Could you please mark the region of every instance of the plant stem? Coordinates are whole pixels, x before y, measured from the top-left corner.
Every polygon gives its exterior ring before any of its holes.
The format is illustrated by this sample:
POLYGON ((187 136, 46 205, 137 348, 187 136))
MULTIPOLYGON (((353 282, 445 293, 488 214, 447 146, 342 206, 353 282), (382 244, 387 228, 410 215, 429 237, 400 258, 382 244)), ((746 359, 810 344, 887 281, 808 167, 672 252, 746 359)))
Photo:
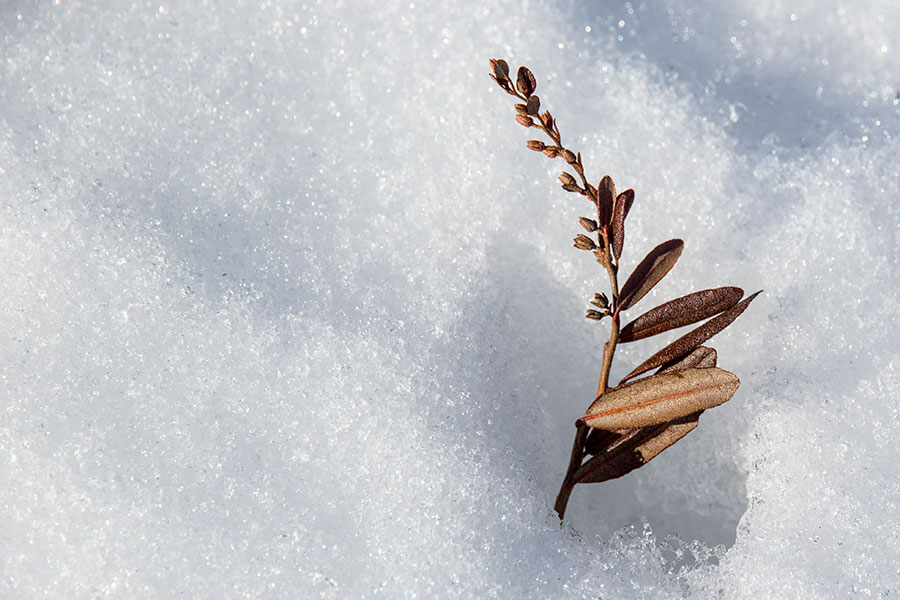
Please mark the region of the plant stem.
MULTIPOLYGON (((602 231, 603 245, 603 251, 599 258, 606 269, 609 277, 613 301, 613 309, 610 339, 604 346, 603 359, 597 395, 602 395, 607 391, 612 362, 618 340, 620 326, 618 306, 618 288, 617 277, 618 265, 614 263, 614 259, 610 250, 609 237, 604 227, 602 231)), ((578 421, 569 464, 566 473, 555 503, 555 509, 562 523, 570 495, 576 484, 574 480, 574 474, 582 464, 585 454, 584 448, 590 429, 578 421)))

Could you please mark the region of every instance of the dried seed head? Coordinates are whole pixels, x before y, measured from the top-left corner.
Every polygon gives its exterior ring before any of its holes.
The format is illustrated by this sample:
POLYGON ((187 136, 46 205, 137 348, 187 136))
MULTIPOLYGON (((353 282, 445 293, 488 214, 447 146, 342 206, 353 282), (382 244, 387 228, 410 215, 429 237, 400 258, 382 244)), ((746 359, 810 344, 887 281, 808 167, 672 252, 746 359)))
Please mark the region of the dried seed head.
POLYGON ((608 299, 605 294, 601 293, 595 293, 594 301, 591 303, 604 309, 608 307, 609 303, 608 299))
POLYGON ((589 319, 599 321, 603 319, 606 314, 602 312, 592 309, 588 309, 585 316, 589 319))
POLYGON ((568 149, 563 149, 562 156, 567 163, 572 164, 576 164, 576 155, 568 149))
POLYGON ((522 66, 518 68, 516 88, 526 97, 530 96, 536 89, 536 80, 533 74, 527 67, 522 66))
POLYGON ((490 59, 490 63, 494 74, 498 79, 508 79, 509 72, 509 68, 508 64, 505 60, 501 59, 490 59))
POLYGON ((518 114, 527 116, 528 114, 527 106, 526 105, 521 103, 518 103, 514 106, 517 113, 518 114))
POLYGON ((554 146, 546 146, 543 151, 546 156, 550 158, 554 158, 558 156, 558 147, 554 146))
POLYGON ((583 228, 589 232, 593 232, 597 230, 598 226, 597 227, 597 222, 592 219, 585 217, 580 217, 579 221, 583 228))
POLYGON ((578 234, 574 239, 574 247, 580 250, 593 250, 597 248, 596 244, 591 238, 583 234, 578 234))
POLYGON ((576 179, 572 175, 567 172, 563 172, 559 177, 559 181, 564 187, 568 185, 576 184, 576 179))
POLYGON ((525 127, 529 127, 533 126, 534 122, 530 117, 523 115, 517 115, 516 120, 519 124, 525 127))
POLYGON ((553 130, 554 119, 549 111, 546 111, 540 115, 540 120, 543 126, 549 130, 553 130))
POLYGON ((568 192, 576 192, 583 193, 583 191, 577 183, 573 183, 571 184, 566 184, 562 186, 563 189, 568 192))
POLYGON ((532 150, 537 151, 542 151, 546 148, 546 144, 539 140, 529 140, 527 143, 527 147, 532 150))
POLYGON ((540 108, 540 100, 537 95, 533 95, 528 98, 527 107, 527 111, 530 116, 538 116, 540 108))

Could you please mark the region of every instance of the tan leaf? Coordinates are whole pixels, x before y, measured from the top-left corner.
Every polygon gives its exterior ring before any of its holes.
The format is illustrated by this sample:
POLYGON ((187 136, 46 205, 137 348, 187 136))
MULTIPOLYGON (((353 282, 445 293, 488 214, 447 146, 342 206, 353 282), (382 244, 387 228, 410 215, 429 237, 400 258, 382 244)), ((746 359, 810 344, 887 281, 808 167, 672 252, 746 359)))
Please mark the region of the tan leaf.
POLYGON ((671 420, 724 403, 733 396, 741 383, 733 373, 714 367, 701 369, 691 368, 671 373, 654 375, 614 389, 597 397, 580 420, 584 424, 590 427, 610 430, 642 427, 671 420))

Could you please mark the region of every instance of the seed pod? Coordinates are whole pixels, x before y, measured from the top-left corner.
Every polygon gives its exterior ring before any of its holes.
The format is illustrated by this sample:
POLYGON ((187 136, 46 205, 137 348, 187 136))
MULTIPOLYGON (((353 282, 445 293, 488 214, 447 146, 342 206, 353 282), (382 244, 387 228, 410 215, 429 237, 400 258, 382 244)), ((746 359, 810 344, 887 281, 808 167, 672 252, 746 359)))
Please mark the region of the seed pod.
POLYGON ((574 247, 580 250, 594 250, 596 246, 595 242, 590 238, 583 234, 578 234, 574 239, 574 247))
POLYGON ((531 116, 538 116, 540 108, 540 100, 537 95, 533 95, 528 98, 527 107, 527 114, 531 116))
POLYGON ((585 230, 589 232, 593 232, 597 230, 597 223, 593 220, 586 217, 580 217, 579 222, 585 230))
POLYGON ((530 96, 536 89, 536 81, 534 76, 530 70, 526 67, 522 66, 518 68, 516 87, 526 97, 530 96))
POLYGON ((543 151, 547 145, 543 142, 538 140, 529 140, 527 143, 527 147, 532 150, 537 151, 543 151))
POLYGON ((559 177, 560 183, 564 186, 569 185, 576 184, 576 179, 572 175, 567 172, 563 172, 559 177))
POLYGON ((533 121, 530 117, 523 115, 517 115, 516 120, 519 124, 524 126, 529 127, 533 126, 533 121))
POLYGON ((554 119, 549 111, 546 111, 540 115, 540 120, 542 124, 546 129, 550 130, 554 130, 554 119))
POLYGON ((501 59, 490 59, 490 63, 495 76, 499 79, 508 79, 509 72, 509 68, 508 64, 505 60, 501 59))

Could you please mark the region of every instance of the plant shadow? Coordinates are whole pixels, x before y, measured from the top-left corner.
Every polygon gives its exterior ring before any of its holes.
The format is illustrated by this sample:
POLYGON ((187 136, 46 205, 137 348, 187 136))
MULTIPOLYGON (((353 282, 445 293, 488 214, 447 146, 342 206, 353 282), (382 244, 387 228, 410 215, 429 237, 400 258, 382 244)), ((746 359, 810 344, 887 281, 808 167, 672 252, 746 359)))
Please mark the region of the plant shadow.
MULTIPOLYGON (((487 248, 488 259, 479 282, 462 314, 482 316, 459 323, 456 334, 480 339, 473 354, 459 357, 453 370, 470 382, 491 382, 472 389, 482 420, 505 424, 497 428, 498 444, 505 444, 512 454, 530 462, 529 475, 544 494, 550 511, 568 462, 575 422, 593 398, 599 374, 600 353, 608 331, 607 322, 595 323, 582 318, 588 298, 579 298, 553 272, 536 247, 507 240, 487 248)), ((578 486, 570 499, 566 520, 585 536, 607 538, 622 528, 647 522, 660 541, 673 535, 688 543, 696 540, 708 547, 733 545, 739 520, 747 508, 746 476, 734 461, 712 461, 705 456, 737 456, 737 441, 704 433, 714 431, 715 419, 704 416, 698 429, 644 467, 612 482, 578 486), (715 494, 702 493, 714 486, 715 494)), ((598 289, 604 289, 604 282, 598 282, 598 289)))

